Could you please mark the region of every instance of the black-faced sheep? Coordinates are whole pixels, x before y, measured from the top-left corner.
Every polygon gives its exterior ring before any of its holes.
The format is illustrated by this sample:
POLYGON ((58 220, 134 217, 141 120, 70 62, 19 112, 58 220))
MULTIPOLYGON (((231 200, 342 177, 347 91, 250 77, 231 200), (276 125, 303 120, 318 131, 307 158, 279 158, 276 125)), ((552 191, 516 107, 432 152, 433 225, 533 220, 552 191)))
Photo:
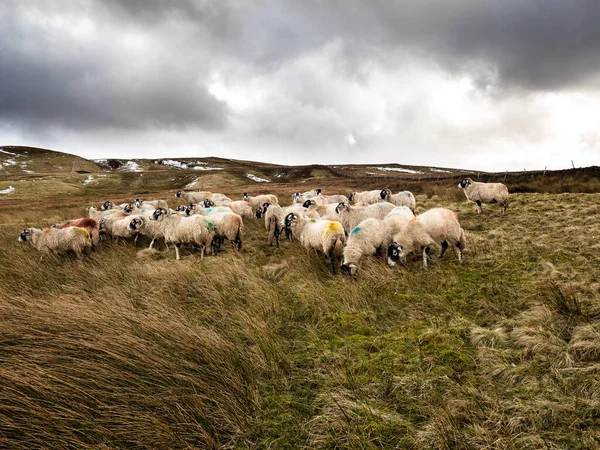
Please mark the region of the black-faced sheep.
POLYGON ((414 195, 409 191, 402 191, 395 194, 392 194, 391 190, 386 189, 382 191, 380 196, 383 201, 389 202, 397 206, 405 206, 414 212, 416 205, 416 201, 414 195))
POLYGON ((390 203, 384 202, 379 202, 362 207, 352 206, 346 203, 342 203, 338 204, 335 211, 340 217, 344 229, 347 234, 363 220, 367 218, 376 218, 381 220, 385 218, 387 214, 396 207, 390 203))
POLYGON ((465 178, 458 184, 458 188, 463 189, 467 199, 476 203, 478 214, 482 213, 481 203, 498 203, 502 206, 502 210, 501 214, 505 214, 508 204, 508 200, 509 194, 508 189, 503 183, 489 183, 475 182, 469 178, 465 178))
POLYGON ((29 243, 44 254, 60 255, 72 251, 76 254, 77 258, 81 259, 82 255, 91 251, 92 242, 89 233, 85 228, 77 227, 70 227, 61 229, 53 228, 47 228, 43 229, 33 228, 28 228, 22 231, 18 239, 21 242, 29 243))

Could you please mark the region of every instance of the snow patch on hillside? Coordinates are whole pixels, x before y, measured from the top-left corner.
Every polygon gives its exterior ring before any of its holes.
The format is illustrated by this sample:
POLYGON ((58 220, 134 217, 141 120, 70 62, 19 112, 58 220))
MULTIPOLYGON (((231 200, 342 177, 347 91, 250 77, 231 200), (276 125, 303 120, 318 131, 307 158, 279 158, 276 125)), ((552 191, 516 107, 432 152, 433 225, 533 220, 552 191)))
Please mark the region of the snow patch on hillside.
POLYGON ((15 188, 13 186, 9 186, 7 189, 1 190, 0 189, 0 194, 9 194, 15 191, 15 188))
POLYGON ((256 182, 270 182, 270 180, 265 179, 252 174, 247 174, 247 178, 248 178, 256 182))

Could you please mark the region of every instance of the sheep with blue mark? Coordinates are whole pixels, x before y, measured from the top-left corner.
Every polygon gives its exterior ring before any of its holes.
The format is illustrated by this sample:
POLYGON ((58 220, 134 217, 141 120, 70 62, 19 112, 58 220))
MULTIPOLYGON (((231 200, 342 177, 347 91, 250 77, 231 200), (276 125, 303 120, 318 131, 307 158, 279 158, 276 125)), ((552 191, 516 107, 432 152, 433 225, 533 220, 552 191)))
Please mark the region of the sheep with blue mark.
POLYGON ((385 202, 379 202, 362 207, 356 206, 352 206, 346 203, 342 203, 338 204, 335 210, 340 217, 343 226, 346 233, 347 234, 363 220, 370 218, 384 219, 389 212, 395 208, 393 204, 385 202))

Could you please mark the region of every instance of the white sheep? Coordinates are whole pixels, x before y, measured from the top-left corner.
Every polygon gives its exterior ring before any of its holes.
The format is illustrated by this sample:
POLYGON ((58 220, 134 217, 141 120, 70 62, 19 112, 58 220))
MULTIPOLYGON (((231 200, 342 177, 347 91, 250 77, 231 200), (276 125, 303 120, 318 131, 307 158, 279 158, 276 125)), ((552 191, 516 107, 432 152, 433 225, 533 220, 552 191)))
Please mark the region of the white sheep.
POLYGON ((453 211, 443 208, 434 208, 418 216, 409 222, 405 229, 395 235, 388 249, 388 264, 393 267, 399 260, 404 261, 407 255, 416 250, 422 250, 423 264, 424 268, 428 268, 428 262, 431 244, 439 243, 442 247, 439 258, 442 257, 450 244, 456 246, 459 262, 463 262, 463 251, 466 245, 465 234, 458 221, 457 215, 453 211))
POLYGON ((279 243, 281 232, 284 227, 283 222, 285 215, 281 206, 275 204, 265 203, 262 207, 258 207, 262 210, 256 215, 259 217, 264 215, 265 221, 265 227, 268 233, 267 243, 271 246, 274 238, 276 241, 276 247, 279 248, 279 243))
POLYGON ((94 250, 98 247, 99 241, 99 224, 97 220, 90 218, 79 218, 70 220, 62 224, 57 224, 53 225, 53 228, 59 228, 59 229, 71 227, 78 227, 83 228, 87 230, 90 236, 92 244, 92 250, 94 250))
POLYGON ((209 218, 214 223, 215 240, 219 249, 222 241, 225 239, 229 240, 233 247, 239 252, 242 247, 242 233, 244 227, 242 217, 232 212, 227 212, 225 213, 218 213, 210 215, 209 218))
POLYGON ((175 197, 179 198, 183 198, 190 205, 202 202, 207 198, 209 198, 213 195, 212 192, 205 191, 193 192, 186 192, 181 190, 176 192, 175 197))
POLYGON ((252 207, 249 202, 243 200, 235 201, 215 201, 211 199, 205 199, 203 203, 204 208, 209 208, 217 206, 224 206, 229 208, 230 210, 239 215, 244 219, 251 219, 255 217, 252 207))
POLYGON ((167 250, 169 249, 169 247, 165 237, 162 222, 149 220, 149 217, 139 215, 132 217, 128 225, 128 229, 131 233, 136 235, 140 234, 149 237, 151 240, 150 244, 148 248, 152 249, 156 239, 163 239, 167 250))
POLYGON ((136 216, 125 214, 114 214, 100 217, 98 221, 100 230, 104 232, 114 239, 125 239, 136 236, 136 233, 131 232, 128 227, 131 219, 136 216))
POLYGON ((341 269, 343 275, 354 275, 358 268, 358 263, 363 256, 376 254, 384 258, 391 243, 394 235, 404 230, 410 221, 414 218, 414 214, 406 207, 396 207, 382 220, 371 218, 366 219, 359 223, 350 233, 348 237, 347 244, 343 252, 344 257, 341 269))
POLYGON ((317 189, 300 193, 301 192, 296 192, 292 195, 293 203, 303 203, 307 200, 322 195, 322 190, 318 188, 317 189))
POLYGON ((330 204, 336 204, 336 205, 343 202, 347 203, 349 201, 347 197, 343 195, 336 194, 334 195, 324 195, 323 198, 330 204))
POLYGON ((489 183, 475 182, 469 178, 465 178, 458 184, 458 188, 463 189, 467 200, 475 202, 477 206, 478 215, 482 213, 481 203, 498 203, 503 207, 501 214, 505 214, 508 204, 508 199, 509 195, 508 188, 503 183, 489 183))
POLYGON ((123 203, 117 204, 111 201, 106 201, 100 206, 100 210, 104 211, 114 209, 121 209, 130 204, 128 203, 123 203))
POLYGON ((166 209, 158 208, 149 218, 150 221, 154 221, 161 222, 162 231, 165 242, 174 243, 176 252, 176 259, 180 261, 180 254, 179 249, 181 244, 194 243, 198 245, 202 248, 201 255, 202 260, 205 252, 214 254, 212 247, 212 243, 215 233, 214 223, 207 217, 200 215, 194 215, 189 217, 185 217, 174 215, 170 215, 166 209))
POLYGON ((242 200, 249 202, 252 208, 255 209, 260 206, 262 206, 264 203, 279 204, 277 196, 270 194, 266 194, 255 196, 249 196, 248 193, 242 193, 242 200))
POLYGON ((375 190, 359 192, 354 192, 350 194, 348 198, 351 203, 356 203, 363 202, 369 204, 373 204, 379 202, 383 191, 380 188, 379 190, 375 190))
POLYGON ((169 209, 168 203, 164 200, 144 200, 137 198, 139 199, 135 199, 134 204, 137 208, 142 209, 153 210, 159 208, 169 209))
POLYGON ((315 212, 321 217, 327 215, 336 214, 337 204, 319 204, 315 202, 315 199, 310 199, 302 204, 303 208, 306 208, 307 212, 315 212))
POLYGON ((397 206, 405 206, 414 212, 416 205, 416 201, 414 195, 409 191, 401 191, 393 195, 390 189, 386 189, 381 192, 381 200, 389 202, 397 206))
POLYGON ((376 218, 382 220, 389 212, 395 208, 395 206, 387 202, 379 202, 362 207, 356 206, 352 206, 347 203, 339 203, 336 208, 336 213, 340 216, 344 229, 347 234, 363 220, 367 218, 376 218))
POLYGON ((43 229, 33 228, 28 228, 22 231, 17 241, 29 243, 44 254, 48 254, 57 255, 72 251, 76 254, 77 258, 81 259, 82 255, 91 251, 92 245, 90 234, 85 228, 77 227, 69 227, 65 228, 47 228, 43 229))
POLYGON ((290 228, 295 238, 299 239, 300 243, 307 249, 312 249, 322 253, 330 260, 333 274, 336 274, 336 262, 342 254, 346 239, 343 228, 339 222, 335 221, 309 219, 290 212, 285 218, 285 225, 290 228))

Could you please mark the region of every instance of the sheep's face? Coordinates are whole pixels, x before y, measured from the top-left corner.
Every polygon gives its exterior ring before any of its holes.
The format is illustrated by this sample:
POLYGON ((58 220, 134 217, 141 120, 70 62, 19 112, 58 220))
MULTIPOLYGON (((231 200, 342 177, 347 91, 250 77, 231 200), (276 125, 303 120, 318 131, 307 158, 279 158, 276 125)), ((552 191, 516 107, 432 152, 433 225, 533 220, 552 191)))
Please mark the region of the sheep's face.
POLYGON ((293 202, 296 203, 301 203, 302 197, 301 193, 297 192, 296 191, 293 195, 293 202))
POLYGON ((195 208, 195 206, 191 205, 193 206, 187 206, 184 211, 186 216, 190 216, 195 208))
POLYGON ((205 199, 203 202, 204 207, 207 208, 213 207, 215 205, 213 201, 209 199, 205 199))
POLYGON ((138 218, 136 217, 131 220, 128 226, 128 229, 130 232, 137 231, 142 227, 144 223, 142 218, 138 218))
POLYGON ((353 192, 349 194, 348 199, 351 202, 355 202, 355 200, 356 192, 353 192))
POLYGON ((298 219, 298 216, 292 212, 285 217, 284 222, 285 227, 292 227, 298 219))
POLYGON ((162 208, 158 208, 149 216, 149 220, 151 220, 156 221, 161 220, 162 217, 167 214, 167 211, 166 210, 162 208))
POLYGON ((132 206, 130 205, 126 205, 122 210, 123 213, 127 213, 128 214, 132 212, 133 210, 132 206))
POLYGON ((352 263, 348 264, 342 264, 341 267, 341 271, 342 275, 347 276, 354 276, 356 273, 358 268, 357 268, 356 264, 352 263))
POLYGON ((101 205, 100 209, 103 210, 107 210, 112 209, 113 205, 113 203, 109 201, 106 201, 101 205))
POLYGON ((316 196, 321 196, 322 194, 322 189, 318 188, 315 190, 316 196))
POLYGON ((313 205, 317 205, 316 204, 315 202, 311 200, 306 200, 302 205, 303 208, 308 208, 313 205))
POLYGON ((387 261, 389 266, 395 266, 399 262, 404 263, 406 259, 406 255, 405 248, 401 245, 393 241, 388 248, 387 255, 387 261))
POLYGON ((349 208, 348 207, 349 205, 343 202, 340 202, 335 209, 335 212, 338 214, 340 214, 340 212, 345 210, 349 208))
POLYGON ((175 193, 175 197, 178 198, 180 198, 182 196, 183 192, 184 191, 178 191, 175 193))
POLYGON ((465 178, 458 184, 458 188, 464 189, 471 185, 473 182, 471 179, 467 178, 465 178))
POLYGON ((31 239, 32 231, 31 229, 24 229, 19 236, 18 241, 21 242, 27 242, 31 239))
POLYGON ((142 206, 143 202, 143 200, 139 199, 135 199, 134 203, 136 207, 140 208, 142 206))
POLYGON ((187 207, 186 205, 180 205, 175 208, 175 211, 185 211, 187 207))
POLYGON ((388 189, 386 189, 381 191, 380 196, 381 199, 386 200, 391 196, 391 191, 388 189))
POLYGON ((248 193, 243 193, 242 195, 242 199, 246 201, 248 201, 249 197, 248 193))

